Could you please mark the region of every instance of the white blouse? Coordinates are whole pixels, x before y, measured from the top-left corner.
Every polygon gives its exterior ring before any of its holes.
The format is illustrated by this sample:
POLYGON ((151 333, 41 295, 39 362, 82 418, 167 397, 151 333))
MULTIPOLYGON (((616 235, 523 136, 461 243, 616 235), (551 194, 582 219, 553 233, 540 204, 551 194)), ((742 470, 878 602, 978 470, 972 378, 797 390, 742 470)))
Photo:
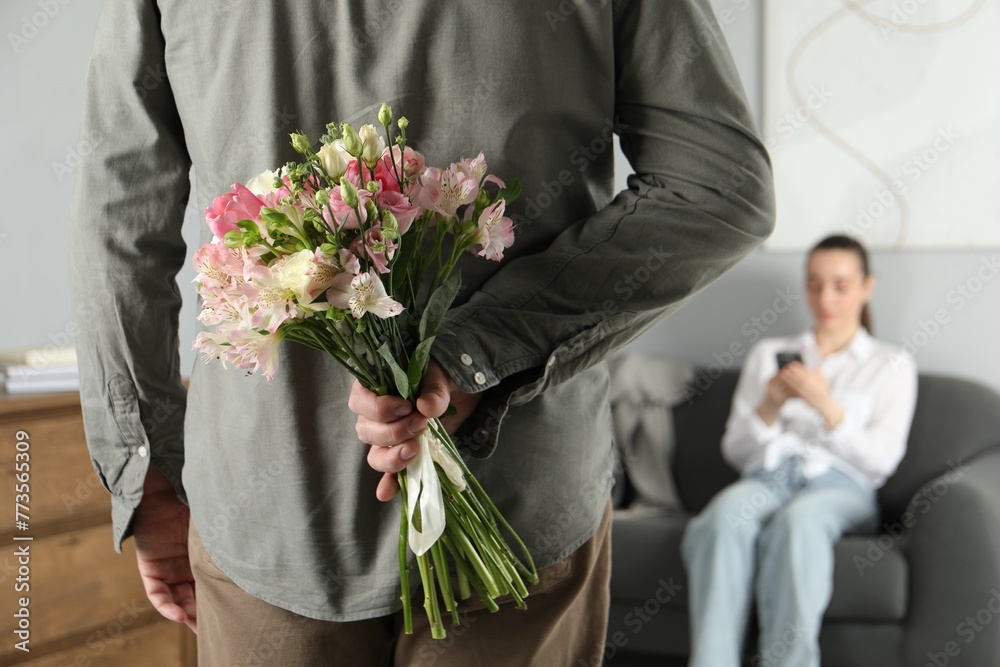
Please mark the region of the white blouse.
POLYGON ((875 339, 861 327, 847 346, 822 359, 812 329, 796 336, 764 338, 750 348, 740 374, 722 442, 723 456, 728 463, 745 475, 761 467, 771 471, 790 456, 799 455, 804 459, 803 474, 810 479, 834 467, 872 489, 880 487, 895 470, 904 454, 916 401, 917 371, 914 359, 906 350, 875 339), (766 393, 767 383, 778 370, 776 355, 779 351, 799 352, 806 366, 819 368, 827 379, 832 396, 844 410, 844 418, 832 431, 827 429, 821 414, 800 398, 789 398, 782 406, 774 423, 768 427, 756 412, 766 393))

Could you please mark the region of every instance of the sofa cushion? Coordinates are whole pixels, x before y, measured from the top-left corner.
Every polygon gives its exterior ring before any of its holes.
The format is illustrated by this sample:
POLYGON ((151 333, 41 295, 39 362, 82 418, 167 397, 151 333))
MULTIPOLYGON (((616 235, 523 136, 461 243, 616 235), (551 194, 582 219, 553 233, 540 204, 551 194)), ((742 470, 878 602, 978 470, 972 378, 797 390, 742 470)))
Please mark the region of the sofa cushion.
POLYGON ((732 398, 739 375, 738 371, 725 371, 713 379, 705 369, 698 369, 688 393, 690 399, 675 406, 673 412, 675 433, 674 472, 678 495, 685 509, 692 514, 700 512, 717 492, 738 478, 738 474, 724 461, 721 451, 721 443, 731 405, 732 398))
POLYGON ((954 470, 961 472, 963 464, 982 452, 995 446, 1000 428, 1000 394, 988 387, 965 379, 921 373, 919 377, 917 401, 905 455, 896 471, 879 491, 879 499, 883 514, 883 521, 889 523, 898 521, 911 500, 921 487, 939 476, 954 470))
MULTIPOLYGON (((681 609, 688 606, 688 582, 680 551, 680 542, 688 516, 666 515, 650 510, 616 510, 612 534, 612 559, 611 596, 616 603, 643 607, 647 605, 681 609)), ((834 593, 824 618, 830 621, 851 621, 866 620, 886 622, 900 621, 906 616, 908 567, 903 553, 888 536, 874 536, 846 536, 835 547, 834 593)))

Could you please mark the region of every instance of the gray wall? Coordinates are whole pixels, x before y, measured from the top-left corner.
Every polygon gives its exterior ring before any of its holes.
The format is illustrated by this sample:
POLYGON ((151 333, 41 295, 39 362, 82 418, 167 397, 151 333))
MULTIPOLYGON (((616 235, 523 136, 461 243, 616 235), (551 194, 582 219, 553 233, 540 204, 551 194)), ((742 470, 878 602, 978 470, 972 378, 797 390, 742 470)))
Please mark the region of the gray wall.
MULTIPOLYGON (((0 348, 72 343, 72 308, 67 293, 65 228, 74 176, 74 154, 87 148, 80 140, 80 111, 89 50, 99 5, 93 0, 7 0, 0 7, 0 77, 7 102, 0 109, 0 171, 7 195, 0 223, 0 273, 5 325, 0 328, 0 348)), ((976 271, 994 252, 909 252, 872 252, 877 285, 872 306, 877 337, 898 345, 911 341, 921 370, 973 377, 1000 389, 1000 357, 995 348, 1000 326, 1000 280, 977 281, 976 271), (970 291, 965 299, 957 290, 967 287, 970 291)), ((632 344, 635 349, 695 362, 737 367, 743 358, 727 358, 726 353, 737 342, 744 351, 757 337, 797 333, 811 324, 803 292, 802 254, 757 251, 679 311, 632 344), (771 307, 780 292, 793 306, 778 314, 771 307)), ((755 109, 760 108, 760 0, 712 0, 718 12, 729 10, 724 28, 755 109)), ((193 339, 193 272, 188 265, 177 279, 187 299, 181 317, 181 341, 193 339)), ((200 214, 189 210, 184 235, 193 251, 200 214)), ((197 360, 184 342, 181 352, 186 369, 197 360)), ((622 185, 629 166, 622 160, 619 179, 622 185)))

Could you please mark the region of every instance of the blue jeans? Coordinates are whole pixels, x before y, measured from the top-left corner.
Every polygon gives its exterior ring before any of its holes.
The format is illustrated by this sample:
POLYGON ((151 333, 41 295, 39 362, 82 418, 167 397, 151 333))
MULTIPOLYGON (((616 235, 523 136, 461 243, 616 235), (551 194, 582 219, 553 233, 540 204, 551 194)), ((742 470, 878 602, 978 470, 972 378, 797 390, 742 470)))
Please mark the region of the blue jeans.
POLYGON ((794 456, 773 471, 756 470, 721 491, 686 527, 681 548, 689 579, 689 610, 692 646, 689 667, 739 667, 751 601, 755 593, 760 631, 758 653, 751 664, 772 667, 819 667, 818 637, 822 619, 832 592, 834 543, 846 532, 874 532, 880 514, 875 491, 859 484, 843 473, 833 469, 813 479, 806 479, 801 472, 802 459, 794 456))

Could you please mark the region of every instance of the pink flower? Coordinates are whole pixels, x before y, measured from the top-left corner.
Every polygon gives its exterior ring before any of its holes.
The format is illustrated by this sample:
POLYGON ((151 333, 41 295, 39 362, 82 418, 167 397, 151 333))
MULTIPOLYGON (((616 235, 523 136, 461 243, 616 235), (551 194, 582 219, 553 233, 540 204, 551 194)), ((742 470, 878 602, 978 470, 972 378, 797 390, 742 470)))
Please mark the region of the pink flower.
POLYGON ((361 318, 365 313, 369 312, 381 318, 393 317, 399 314, 403 309, 402 305, 389 297, 378 275, 373 269, 352 278, 346 274, 341 274, 334 279, 334 284, 327 292, 327 300, 335 307, 343 309, 350 309, 352 314, 356 318, 361 318))
POLYGON ((380 273, 389 273, 388 261, 391 260, 397 245, 385 239, 379 228, 373 228, 366 231, 364 245, 362 245, 362 239, 359 235, 351 244, 351 249, 358 257, 367 257, 380 273))
POLYGON ((378 205, 381 209, 390 211, 396 219, 398 224, 398 232, 401 236, 409 229, 413 222, 419 215, 421 211, 419 206, 413 205, 407 197, 398 192, 388 191, 389 192, 382 191, 377 196, 378 205))
POLYGON ((206 221, 216 238, 222 239, 227 232, 239 229, 235 223, 245 219, 255 221, 263 236, 265 232, 259 219, 259 212, 264 203, 247 188, 236 182, 232 187, 232 191, 215 198, 211 206, 205 209, 206 221))
POLYGON ((463 158, 457 165, 458 169, 468 178, 476 182, 477 186, 481 186, 486 182, 491 182, 495 183, 501 187, 505 186, 504 182, 495 176, 492 175, 486 176, 487 164, 483 153, 481 152, 474 158, 463 158))
POLYGON ((404 151, 402 163, 400 163, 400 151, 397 145, 386 147, 383 155, 382 160, 390 170, 394 161, 396 169, 400 169, 404 178, 412 178, 421 175, 426 168, 424 156, 420 153, 407 146, 404 151))
POLYGON ((256 267, 249 279, 241 288, 252 311, 250 322, 252 327, 274 333, 285 320, 296 317, 298 313, 294 292, 280 281, 281 266, 276 261, 274 269, 266 267, 256 267))
POLYGON ((269 383, 278 367, 278 349, 281 341, 284 337, 284 333, 261 334, 256 331, 245 329, 231 331, 227 337, 228 347, 226 354, 228 360, 238 368, 248 370, 251 374, 261 370, 269 383))
POLYGON ((360 225, 367 221, 367 211, 364 204, 372 198, 372 193, 364 189, 358 189, 358 207, 361 216, 359 221, 357 212, 343 201, 341 191, 341 186, 338 185, 331 189, 329 205, 323 207, 322 213, 323 217, 330 229, 334 232, 345 229, 358 229, 360 225))
POLYGON ((513 222, 510 218, 504 217, 505 207, 505 200, 499 198, 497 202, 483 210, 478 220, 478 230, 473 239, 474 244, 480 245, 480 249, 477 254, 493 261, 501 261, 503 254, 503 250, 511 245, 514 239, 513 230, 513 222))
POLYGON ((478 184, 454 166, 446 170, 431 167, 426 169, 421 178, 421 186, 416 192, 420 205, 449 217, 454 216, 459 206, 473 202, 478 193, 478 184))
MULTIPOLYGON (((400 192, 400 188, 390 165, 381 159, 376 163, 374 180, 379 183, 381 192, 400 192)), ((361 184, 358 174, 358 160, 352 160, 348 165, 344 175, 360 190, 364 190, 364 186, 371 178, 370 171, 366 168, 364 174, 364 182, 361 184)))

